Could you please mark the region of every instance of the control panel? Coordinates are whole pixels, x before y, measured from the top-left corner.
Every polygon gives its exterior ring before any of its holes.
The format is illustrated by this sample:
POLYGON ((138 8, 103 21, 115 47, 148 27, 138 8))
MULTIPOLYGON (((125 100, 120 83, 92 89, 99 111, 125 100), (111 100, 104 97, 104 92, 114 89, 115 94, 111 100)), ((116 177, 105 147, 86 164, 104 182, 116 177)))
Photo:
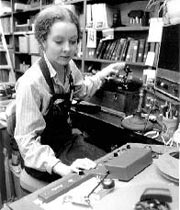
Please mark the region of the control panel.
POLYGON ((179 112, 180 104, 177 100, 173 99, 166 95, 156 90, 154 92, 151 90, 146 90, 144 96, 143 103, 143 107, 146 112, 151 112, 151 114, 153 114, 157 116, 159 116, 159 114, 163 114, 161 115, 168 118, 179 118, 179 112))
MULTIPOLYGON (((97 175, 105 178, 121 180, 122 181, 128 181, 149 165, 152 163, 152 150, 148 147, 138 148, 128 145, 125 147, 121 147, 106 155, 97 161, 97 167, 89 171, 85 171, 79 175, 75 174, 70 177, 63 178, 54 183, 47 189, 42 192, 38 195, 39 199, 46 203, 53 200, 59 196, 64 194, 77 186, 97 175)), ((108 180, 103 179, 103 189, 108 192, 114 185, 108 180)))
POLYGON ((168 95, 172 97, 173 98, 177 99, 178 101, 180 100, 179 96, 180 94, 179 89, 180 91, 180 84, 170 81, 164 78, 158 77, 156 78, 156 82, 155 84, 156 88, 168 95))

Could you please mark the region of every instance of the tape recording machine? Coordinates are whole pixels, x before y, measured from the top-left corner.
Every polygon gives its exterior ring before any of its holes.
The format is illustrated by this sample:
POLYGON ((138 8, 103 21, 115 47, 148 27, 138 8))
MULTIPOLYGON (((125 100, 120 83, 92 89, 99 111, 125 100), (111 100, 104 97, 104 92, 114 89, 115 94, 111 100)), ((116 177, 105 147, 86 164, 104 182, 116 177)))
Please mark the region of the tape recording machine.
POLYGON ((180 101, 180 56, 179 52, 180 46, 180 24, 176 24, 178 25, 172 25, 164 26, 163 28, 161 44, 160 49, 158 62, 157 67, 156 75, 155 88, 159 91, 172 98, 178 101, 180 101))

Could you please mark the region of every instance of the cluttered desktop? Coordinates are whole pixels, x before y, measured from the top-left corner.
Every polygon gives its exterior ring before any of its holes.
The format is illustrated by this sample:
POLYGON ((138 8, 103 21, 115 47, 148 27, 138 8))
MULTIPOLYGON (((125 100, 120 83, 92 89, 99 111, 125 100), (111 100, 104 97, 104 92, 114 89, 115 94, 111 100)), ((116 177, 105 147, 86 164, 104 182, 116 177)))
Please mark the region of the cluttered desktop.
MULTIPOLYGON (((119 210, 140 210, 144 209, 155 210, 179 210, 179 155, 178 142, 170 141, 174 132, 178 129, 179 107, 179 89, 180 85, 179 80, 179 51, 179 45, 169 45, 169 48, 176 48, 171 50, 176 53, 174 58, 178 64, 172 66, 172 61, 168 62, 167 57, 173 59, 164 53, 164 44, 169 38, 166 33, 167 27, 165 27, 163 32, 156 77, 154 81, 155 85, 149 89, 144 85, 142 80, 130 76, 132 71, 131 67, 127 66, 124 71, 124 75, 108 78, 103 87, 88 101, 74 101, 71 112, 73 121, 77 128, 84 132, 93 141, 98 140, 98 144, 108 153, 103 157, 98 159, 96 168, 89 171, 84 171, 80 174, 71 174, 52 183, 38 190, 33 193, 18 200, 3 208, 3 210, 11 209, 15 210, 22 209, 31 210, 29 209, 40 210, 72 209, 119 210)), ((168 28, 174 35, 179 36, 179 24, 168 28), (173 32, 178 30, 178 34, 173 32)))
POLYGON ((97 160, 97 167, 89 171, 84 171, 80 174, 72 174, 56 181, 15 202, 14 202, 2 210, 13 209, 24 209, 28 210, 32 209, 36 210, 45 209, 43 210, 74 209, 94 209, 98 210, 103 209, 109 210, 113 209, 140 210, 138 209, 175 210, 179 210, 179 175, 178 173, 179 151, 175 148, 162 145, 154 145, 134 143, 128 143, 101 158, 97 160))

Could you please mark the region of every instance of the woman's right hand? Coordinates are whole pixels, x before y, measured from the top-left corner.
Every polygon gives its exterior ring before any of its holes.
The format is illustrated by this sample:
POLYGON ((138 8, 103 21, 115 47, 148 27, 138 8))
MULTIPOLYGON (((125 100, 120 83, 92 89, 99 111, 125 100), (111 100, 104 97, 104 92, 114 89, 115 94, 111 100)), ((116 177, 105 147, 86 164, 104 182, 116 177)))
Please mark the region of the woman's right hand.
POLYGON ((69 166, 65 164, 64 164, 61 162, 57 163, 53 168, 53 172, 62 176, 65 176, 69 174, 74 172, 77 173, 78 173, 83 170, 89 170, 95 168, 97 164, 93 161, 87 158, 83 158, 81 159, 77 159, 69 166))
POLYGON ((124 62, 116 62, 118 63, 113 63, 108 65, 108 66, 104 68, 100 71, 99 71, 95 74, 98 75, 101 80, 103 80, 108 76, 121 74, 119 73, 122 72, 124 70, 126 63, 124 62))

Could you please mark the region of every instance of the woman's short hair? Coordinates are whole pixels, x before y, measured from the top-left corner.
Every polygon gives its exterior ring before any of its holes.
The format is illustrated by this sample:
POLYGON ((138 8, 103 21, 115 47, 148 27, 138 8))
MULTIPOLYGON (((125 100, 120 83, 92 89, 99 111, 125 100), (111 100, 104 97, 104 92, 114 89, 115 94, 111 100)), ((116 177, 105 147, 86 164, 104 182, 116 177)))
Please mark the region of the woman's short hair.
POLYGON ((74 13, 69 9, 61 5, 53 5, 49 7, 42 10, 37 16, 35 20, 35 37, 40 45, 42 45, 43 42, 46 41, 48 35, 53 24, 59 20, 62 21, 66 21, 75 24, 78 34, 78 40, 77 40, 79 43, 80 35, 80 27, 78 19, 74 13))

